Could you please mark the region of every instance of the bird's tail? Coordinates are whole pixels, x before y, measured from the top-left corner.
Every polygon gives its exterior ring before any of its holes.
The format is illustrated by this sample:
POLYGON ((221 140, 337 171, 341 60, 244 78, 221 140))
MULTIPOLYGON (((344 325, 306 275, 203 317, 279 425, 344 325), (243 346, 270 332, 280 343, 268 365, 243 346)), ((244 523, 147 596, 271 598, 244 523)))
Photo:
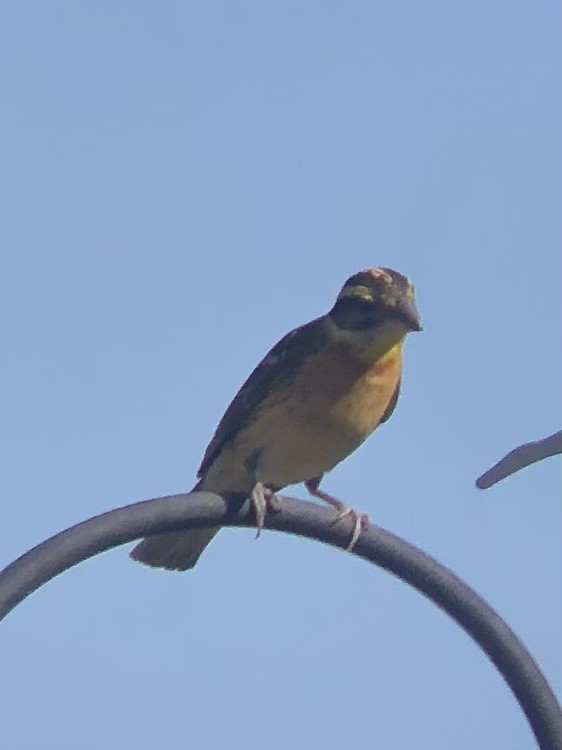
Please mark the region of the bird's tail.
MULTIPOLYGON (((204 550, 219 530, 218 526, 211 528, 189 529, 158 534, 144 539, 131 551, 130 556, 133 560, 149 566, 171 570, 184 571, 193 568, 204 550)), ((191 491, 196 491, 202 489, 200 481, 191 491)))

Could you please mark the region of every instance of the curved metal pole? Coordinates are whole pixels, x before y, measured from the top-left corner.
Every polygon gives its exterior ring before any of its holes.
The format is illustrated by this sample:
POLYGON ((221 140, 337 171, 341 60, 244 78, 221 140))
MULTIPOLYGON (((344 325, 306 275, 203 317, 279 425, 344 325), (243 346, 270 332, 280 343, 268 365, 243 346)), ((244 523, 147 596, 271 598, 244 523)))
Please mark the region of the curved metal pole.
POLYGON ((487 489, 516 472, 546 458, 562 453, 562 429, 560 431, 545 438, 518 446, 505 456, 476 480, 476 486, 480 489, 487 489))
MULTIPOLYGON (((417 589, 450 615, 482 648, 506 680, 526 715, 540 747, 544 750, 562 750, 562 712, 555 696, 535 661, 503 619, 475 592, 448 569, 411 544, 372 524, 360 536, 353 553, 388 570, 417 589)), ((5 568, 0 574, 0 619, 31 593, 55 576, 89 557, 142 536, 185 527, 226 526, 254 526, 254 517, 248 503, 199 492, 151 500, 127 506, 102 514, 59 533, 31 550, 5 568)), ((283 498, 280 509, 267 515, 266 527, 299 535, 344 548, 349 540, 350 524, 343 522, 334 525, 334 510, 290 498, 283 498)))

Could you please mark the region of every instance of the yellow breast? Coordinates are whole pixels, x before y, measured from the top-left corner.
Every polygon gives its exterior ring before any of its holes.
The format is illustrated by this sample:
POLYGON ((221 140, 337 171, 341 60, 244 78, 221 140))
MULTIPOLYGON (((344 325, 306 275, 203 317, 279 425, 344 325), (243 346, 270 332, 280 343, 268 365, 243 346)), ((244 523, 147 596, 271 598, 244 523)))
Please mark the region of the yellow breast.
POLYGON ((373 363, 358 361, 350 350, 342 344, 306 363, 295 385, 305 418, 317 422, 333 431, 344 431, 362 442, 378 426, 394 394, 401 376, 402 364, 402 344, 398 343, 373 363))

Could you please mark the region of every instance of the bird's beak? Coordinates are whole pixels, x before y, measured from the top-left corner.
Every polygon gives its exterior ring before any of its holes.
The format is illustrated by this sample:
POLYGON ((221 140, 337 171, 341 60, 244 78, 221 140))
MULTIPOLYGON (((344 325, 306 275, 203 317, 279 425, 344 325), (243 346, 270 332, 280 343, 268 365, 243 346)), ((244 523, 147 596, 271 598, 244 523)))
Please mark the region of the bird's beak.
POLYGON ((410 331, 418 332, 423 330, 423 328, 420 315, 418 311, 413 297, 403 297, 400 301, 397 307, 397 312, 399 317, 406 325, 410 331))

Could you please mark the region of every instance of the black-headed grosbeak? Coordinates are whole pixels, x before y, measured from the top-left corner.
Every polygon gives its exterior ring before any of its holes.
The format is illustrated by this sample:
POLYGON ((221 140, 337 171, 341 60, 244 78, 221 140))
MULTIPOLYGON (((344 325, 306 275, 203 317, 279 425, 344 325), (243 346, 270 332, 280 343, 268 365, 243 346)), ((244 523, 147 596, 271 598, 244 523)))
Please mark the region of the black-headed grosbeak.
MULTIPOLYGON (((222 418, 202 460, 194 490, 249 495, 255 508, 259 528, 263 525, 268 499, 285 486, 303 482, 311 494, 332 504, 339 510, 337 519, 352 513, 355 519, 355 528, 348 550, 354 545, 365 517, 318 489, 322 477, 355 450, 377 427, 391 416, 399 395, 402 367, 402 346, 408 332, 421 330, 420 317, 415 305, 413 286, 406 277, 388 268, 373 268, 356 273, 346 281, 329 313, 293 330, 276 344, 254 370, 235 397, 222 418)), ((211 528, 169 532, 144 539, 131 553, 133 559, 151 566, 175 570, 191 569, 218 529, 211 528)))

